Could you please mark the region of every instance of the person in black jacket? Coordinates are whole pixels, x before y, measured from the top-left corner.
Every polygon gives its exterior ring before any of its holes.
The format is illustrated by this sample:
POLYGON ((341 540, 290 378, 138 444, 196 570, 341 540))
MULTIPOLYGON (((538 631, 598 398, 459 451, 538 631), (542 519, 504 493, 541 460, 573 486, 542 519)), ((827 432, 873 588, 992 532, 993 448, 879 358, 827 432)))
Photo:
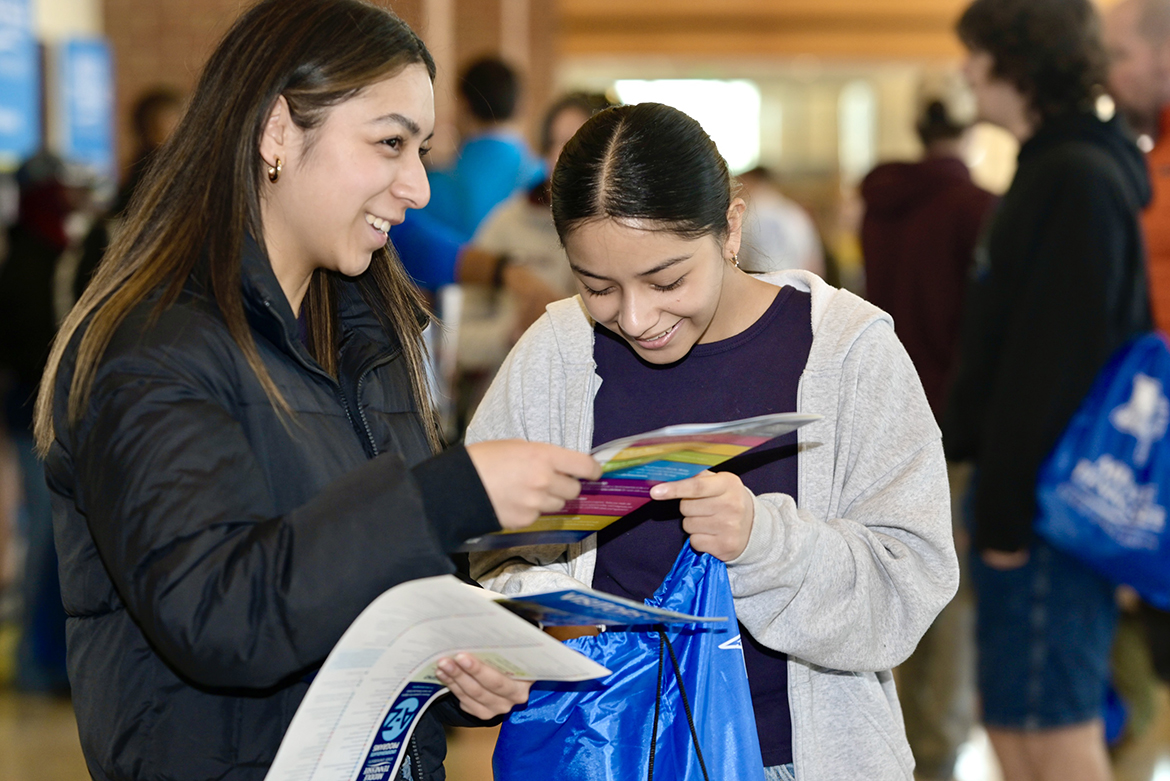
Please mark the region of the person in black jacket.
MULTIPOLYGON (((183 121, 162 149, 91 284, 61 327, 38 397, 36 431, 51 489, 68 635, 68 665, 81 741, 91 775, 99 781, 262 780, 313 673, 353 619, 381 592, 404 581, 453 571, 449 553, 467 538, 493 530, 521 527, 578 494, 578 477, 596 477, 600 467, 588 456, 548 445, 513 441, 451 447, 441 454, 426 383, 421 331, 428 317, 386 239, 387 228, 429 198, 422 158, 434 126, 433 61, 418 37, 390 12, 359 0, 265 0, 241 16, 209 59, 183 121)), ((403 779, 443 779, 443 723, 467 723, 504 713, 528 695, 524 685, 464 654, 439 662, 441 679, 455 695, 433 706, 415 733, 403 779)))
POLYGON ((1116 119, 1102 120, 1094 110, 1105 62, 1096 12, 1089 0, 976 0, 962 15, 957 32, 969 51, 965 67, 982 118, 1007 129, 1021 142, 1016 176, 994 215, 978 250, 961 340, 959 369, 945 415, 944 442, 951 459, 975 461, 972 575, 976 593, 979 682, 984 719, 1006 779, 1109 779, 1101 716, 1116 609, 1111 585, 1033 535, 1038 471, 1107 360, 1126 341, 1150 327, 1139 213, 1150 193, 1144 160, 1116 119))

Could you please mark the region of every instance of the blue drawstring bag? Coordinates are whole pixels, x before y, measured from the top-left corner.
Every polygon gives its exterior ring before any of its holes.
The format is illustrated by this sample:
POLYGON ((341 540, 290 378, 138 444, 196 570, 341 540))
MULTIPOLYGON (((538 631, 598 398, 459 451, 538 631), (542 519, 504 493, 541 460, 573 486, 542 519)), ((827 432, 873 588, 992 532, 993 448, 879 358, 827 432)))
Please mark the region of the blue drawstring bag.
POLYGON ((1170 419, 1170 351, 1161 336, 1152 333, 1128 343, 1111 358, 1040 471, 1037 492, 1039 511, 1035 529, 1054 546, 1080 559, 1107 579, 1132 586, 1148 603, 1170 610, 1170 536, 1166 528, 1166 508, 1170 493, 1170 442, 1165 437, 1170 419))
POLYGON ((741 642, 725 565, 710 555, 696 553, 685 544, 667 578, 647 605, 694 615, 729 617, 725 624, 631 627, 566 641, 569 646, 610 669, 612 674, 596 682, 536 684, 525 707, 514 711, 504 723, 492 758, 495 781, 528 781, 541 777, 562 781, 609 781, 613 779, 659 779, 663 781, 699 781, 710 780, 763 781, 764 775, 741 642))

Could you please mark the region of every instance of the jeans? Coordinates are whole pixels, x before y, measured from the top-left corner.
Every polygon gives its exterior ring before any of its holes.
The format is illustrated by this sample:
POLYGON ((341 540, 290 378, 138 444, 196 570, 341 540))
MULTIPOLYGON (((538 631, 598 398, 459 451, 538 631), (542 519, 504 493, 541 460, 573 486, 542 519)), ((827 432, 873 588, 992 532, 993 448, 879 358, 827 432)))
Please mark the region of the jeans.
POLYGON ((971 560, 972 581, 977 598, 978 677, 984 724, 1005 729, 1050 729, 1087 722, 1100 717, 1109 675, 1110 652, 1118 615, 1113 586, 1076 559, 1037 539, 1031 547, 1029 561, 1022 567, 1007 571, 990 568, 974 553, 971 560))

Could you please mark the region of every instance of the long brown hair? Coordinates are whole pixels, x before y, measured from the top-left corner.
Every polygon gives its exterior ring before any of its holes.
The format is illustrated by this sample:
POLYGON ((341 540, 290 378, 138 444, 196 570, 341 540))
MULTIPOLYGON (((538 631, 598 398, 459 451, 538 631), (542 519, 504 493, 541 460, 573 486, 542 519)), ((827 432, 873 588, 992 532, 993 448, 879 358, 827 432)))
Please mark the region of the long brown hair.
MULTIPOLYGON (((260 205, 261 179, 267 169, 258 151, 265 122, 279 96, 285 96, 294 122, 306 130, 319 126, 331 107, 412 64, 423 64, 434 79, 435 63, 421 40, 396 15, 361 0, 264 0, 241 16, 221 41, 205 67, 183 119, 155 159, 92 282, 63 323, 50 355, 37 402, 35 431, 39 450, 46 454, 54 438, 54 388, 66 349, 84 322, 68 396, 68 423, 73 424, 81 417, 103 354, 125 316, 158 290, 162 293, 155 314, 172 304, 204 257, 208 286, 232 336, 275 407, 291 417, 291 410, 264 366, 246 320, 241 282, 241 254, 246 235, 264 244, 260 205)), ((438 447, 438 433, 427 384, 421 332, 426 320, 424 303, 390 247, 376 251, 369 270, 359 278, 362 293, 402 342, 415 397, 433 447, 438 447)), ((330 373, 336 375, 337 323, 334 273, 317 270, 304 300, 311 354, 330 373)))

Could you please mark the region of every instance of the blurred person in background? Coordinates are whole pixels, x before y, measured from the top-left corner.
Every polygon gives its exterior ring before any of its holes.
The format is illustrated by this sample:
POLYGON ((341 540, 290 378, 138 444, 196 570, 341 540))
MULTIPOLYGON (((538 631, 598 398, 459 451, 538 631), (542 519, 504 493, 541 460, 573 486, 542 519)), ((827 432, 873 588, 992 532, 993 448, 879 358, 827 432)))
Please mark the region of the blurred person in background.
POLYGON ((1156 142, 1163 135, 1167 120, 1165 114, 1170 98, 1170 3, 1166 0, 1122 0, 1105 12, 1103 29, 1109 60, 1108 82, 1109 92, 1134 132, 1156 142))
POLYGON ((899 337, 914 361, 935 416, 940 420, 957 356, 964 293, 978 237, 996 198, 975 184, 962 155, 972 118, 959 115, 959 109, 938 98, 923 101, 915 128, 925 150, 922 161, 885 163, 872 170, 861 183, 861 194, 866 206, 860 232, 866 279, 866 298, 893 316, 899 337))
POLYGON ((763 273, 800 268, 825 277, 825 257, 820 237, 812 219, 804 208, 783 194, 775 182, 774 174, 763 166, 758 166, 738 175, 747 205, 743 230, 743 248, 740 254, 740 267, 750 273, 763 273))
MULTIPOLYGON (((504 257, 470 247, 470 242, 481 221, 496 206, 516 192, 534 186, 544 175, 542 162, 531 153, 514 120, 521 98, 520 78, 511 67, 498 58, 484 57, 469 64, 460 75, 456 123, 463 140, 454 161, 448 166, 431 168, 428 175, 432 195, 426 208, 408 213, 400 224, 392 226, 389 235, 406 270, 436 310, 440 320, 453 333, 460 316, 457 311, 448 311, 438 292, 447 285, 465 283, 507 287, 529 309, 539 309, 549 296, 545 284, 529 273, 505 272, 504 257)), ((436 366, 439 398, 449 399, 454 392, 445 386, 453 374, 454 366, 436 366)), ((449 433, 458 434, 458 426, 448 422, 449 433)), ((441 357, 445 351, 431 349, 432 356, 441 357)))
POLYGON ((984 722, 1007 781, 1103 781, 1111 776, 1101 716, 1117 612, 1112 584, 1034 535, 1037 472, 1107 361, 1122 344, 1151 327, 1139 212, 1150 199, 1145 160, 1117 117, 1104 121, 1095 110, 1107 68, 1099 17, 1090 0, 976 0, 962 14, 956 30, 968 52, 963 71, 974 93, 979 118, 1008 130, 1021 144, 1016 175, 980 242, 962 329, 959 370, 945 411, 944 442, 950 459, 974 461, 971 571, 977 606, 978 683, 984 722))
MULTIPOLYGON (((861 193, 866 205, 861 234, 868 299, 894 317, 895 329, 915 366, 936 419, 942 420, 948 387, 957 358, 960 324, 967 277, 973 264, 976 241, 996 198, 975 184, 962 157, 972 117, 962 115, 959 100, 945 95, 922 100, 916 130, 925 150, 922 161, 886 163, 875 168, 862 182, 861 193)), ((968 548, 960 512, 970 469, 949 463, 955 539, 961 566, 960 590, 927 631, 913 655, 897 671, 908 739, 915 756, 917 777, 924 779, 952 779, 960 747, 966 741, 975 722, 973 608, 964 558, 968 548)))
MULTIPOLYGON (((565 142, 590 114, 578 119, 577 99, 550 111, 542 126, 542 164, 536 169, 526 163, 516 168, 515 160, 528 155, 523 141, 508 123, 496 123, 502 129, 473 136, 464 146, 455 166, 445 171, 431 171, 430 179, 441 206, 408 214, 402 224, 392 227, 390 236, 408 273, 433 303, 444 326, 445 347, 431 350, 436 362, 437 389, 448 435, 457 439, 492 373, 520 333, 543 313, 546 304, 572 293, 571 277, 551 224, 547 202, 547 176, 540 176, 530 186, 517 189, 517 169, 526 182, 534 169, 546 174, 556 158, 543 146, 560 143, 549 140, 553 134, 564 135, 565 142), (455 204, 483 198, 491 194, 490 216, 474 229, 475 238, 469 240, 455 204), (462 286, 455 297, 441 298, 439 290, 453 284, 462 286)), ((489 58, 471 65, 462 84, 461 125, 473 134, 487 125, 479 115, 514 114, 519 86, 515 74, 503 63, 489 58)))
MULTIPOLYGON (((473 246, 496 254, 507 255, 511 264, 522 265, 536 272, 560 298, 575 294, 574 277, 552 221, 549 176, 526 191, 515 194, 492 211, 479 228, 472 242, 473 246)), ((550 175, 565 144, 592 115, 610 105, 604 94, 572 93, 561 98, 552 104, 544 116, 541 131, 541 152, 546 170, 550 175)), ((520 325, 521 332, 534 321, 533 317, 520 325)))
MULTIPOLYGON (((547 303, 574 295, 576 291, 573 275, 553 223, 551 211, 551 183, 547 176, 529 190, 518 192, 496 207, 481 224, 470 246, 495 257, 497 265, 490 284, 465 284, 457 347, 458 375, 457 408, 460 429, 469 418, 508 351, 523 332, 544 313, 547 303), (516 295, 517 277, 527 280, 522 295, 516 295)), ((594 113, 611 105, 605 95, 579 92, 563 96, 549 107, 542 121, 540 147, 546 170, 550 175, 565 144, 594 113)))
POLYGON ((111 210, 116 214, 124 211, 157 152, 170 136, 181 120, 185 99, 182 93, 171 87, 160 85, 145 90, 135 101, 131 111, 131 127, 134 137, 135 150, 132 154, 128 173, 111 210))
POLYGON ((525 190, 539 184, 545 173, 542 163, 529 149, 515 122, 522 94, 520 77, 508 64, 497 58, 486 57, 475 61, 466 67, 460 77, 457 125, 463 140, 453 165, 430 170, 431 200, 422 213, 454 231, 460 242, 469 241, 483 220, 493 208, 519 190, 525 190))
POLYGON ((135 150, 125 177, 112 204, 103 217, 96 220, 84 240, 80 257, 72 279, 72 300, 78 300, 109 246, 110 239, 155 155, 171 134, 181 118, 184 103, 182 94, 170 87, 158 86, 145 91, 135 102, 131 114, 131 127, 134 137, 135 150))
MULTIPOLYGON (((1109 88, 1118 108, 1141 137, 1138 141, 1148 148, 1147 158, 1153 196, 1143 215, 1142 224, 1146 243, 1149 290, 1154 325, 1164 333, 1170 333, 1170 0, 1124 0, 1105 12, 1105 35, 1109 56, 1109 88)), ((1130 610, 1124 614, 1116 645, 1127 645, 1129 649, 1115 647, 1115 658, 1123 653, 1132 661, 1130 673, 1117 681, 1119 692, 1131 708, 1126 737, 1139 737, 1143 724, 1153 723, 1157 702, 1149 682, 1151 665, 1170 681, 1170 613, 1136 602, 1136 594, 1130 601, 1144 620, 1144 638, 1123 644, 1137 632, 1130 610), (1141 648, 1143 639, 1151 645, 1141 648)))
MULTIPOLYGON (((498 294, 498 286, 470 285, 464 301, 464 316, 460 336, 475 342, 464 357, 493 373, 516 338, 544 312, 544 305, 575 294, 574 278, 552 221, 549 177, 545 178, 530 189, 515 194, 495 208, 482 223, 470 246, 501 258, 500 274, 508 267, 528 269, 546 288, 545 301, 535 297, 523 302, 498 294), (490 344, 485 344, 471 333, 477 330, 490 344)), ((593 114, 610 104, 603 94, 571 93, 554 102, 546 112, 541 129, 541 151, 547 171, 551 172, 564 145, 593 114)))
POLYGON ((54 303, 54 281, 59 262, 73 243, 67 223, 79 204, 79 193, 68 183, 64 161, 48 152, 40 152, 25 162, 18 171, 19 207, 17 222, 8 230, 8 252, 0 271, 0 370, 10 377, 4 400, 5 424, 17 453, 22 498, 17 532, 26 544, 20 584, 20 638, 16 657, 15 686, 23 691, 50 693, 68 692, 65 658, 65 614, 62 604, 54 543, 49 490, 45 483, 43 467, 34 450, 33 419, 37 390, 58 324, 54 303))
POLYGON ((1143 216, 1143 225, 1148 257, 1148 271, 1152 313, 1155 325, 1165 333, 1170 333, 1170 0, 1125 0, 1109 10, 1105 17, 1105 30, 1109 56, 1109 88, 1118 108, 1149 150, 1148 159, 1153 197, 1143 216))

